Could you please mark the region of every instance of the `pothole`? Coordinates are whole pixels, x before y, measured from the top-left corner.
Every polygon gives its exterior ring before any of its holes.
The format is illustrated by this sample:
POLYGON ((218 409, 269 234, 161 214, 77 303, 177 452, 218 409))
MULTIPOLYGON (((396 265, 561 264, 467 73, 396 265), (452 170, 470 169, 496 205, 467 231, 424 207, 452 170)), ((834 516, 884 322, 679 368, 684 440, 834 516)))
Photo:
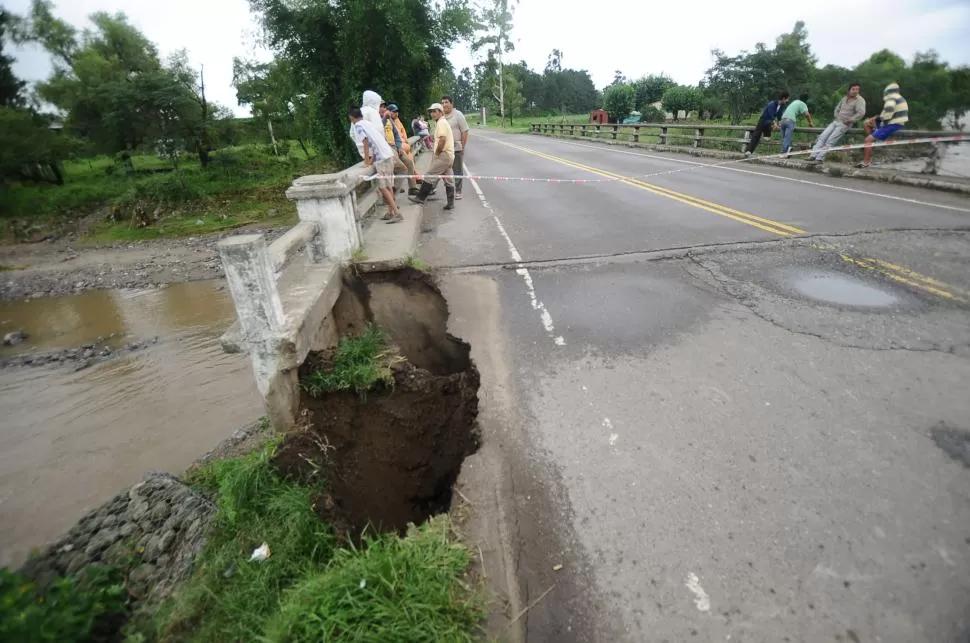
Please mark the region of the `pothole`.
POLYGON ((872 308, 889 307, 899 302, 899 298, 893 294, 850 276, 838 273, 817 272, 795 276, 790 282, 798 293, 816 300, 837 305, 872 308))
POLYGON ((962 463, 965 467, 970 468, 970 431, 954 428, 942 423, 930 429, 930 434, 936 445, 950 457, 958 462, 962 463))
MULTIPOLYGON (((470 345, 446 332, 448 312, 445 300, 428 275, 412 269, 347 277, 332 315, 340 337, 360 337, 372 325, 378 327, 395 351, 388 378, 362 393, 350 390, 312 395, 305 389, 301 392, 301 413, 306 417, 305 427, 286 436, 273 462, 282 473, 304 479, 322 475, 325 489, 316 500, 316 510, 326 521, 355 535, 368 528, 384 531, 403 531, 409 522, 419 523, 450 508, 453 488, 465 458, 478 450, 480 440, 477 425, 479 374, 470 357, 470 345)), ((299 371, 301 382, 306 382, 316 370, 329 368, 333 351, 311 353, 299 371)))

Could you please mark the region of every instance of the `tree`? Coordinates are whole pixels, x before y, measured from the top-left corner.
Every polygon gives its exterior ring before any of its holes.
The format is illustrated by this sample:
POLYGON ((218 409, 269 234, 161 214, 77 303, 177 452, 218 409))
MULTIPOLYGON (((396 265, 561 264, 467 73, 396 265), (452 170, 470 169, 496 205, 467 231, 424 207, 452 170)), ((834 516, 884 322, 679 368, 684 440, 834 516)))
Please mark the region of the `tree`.
POLYGON ((557 48, 554 48, 549 55, 545 71, 553 73, 562 71, 562 61, 563 55, 561 50, 557 48))
POLYGON ((652 74, 640 78, 633 82, 636 94, 635 100, 635 104, 642 113, 650 104, 660 101, 664 93, 668 88, 675 85, 674 81, 669 77, 663 74, 657 75, 652 74))
POLYGON ((619 122, 625 118, 634 110, 635 104, 635 90, 631 85, 623 84, 609 86, 603 93, 603 100, 604 108, 611 118, 619 122))
POLYGON ((12 66, 14 59, 3 54, 4 37, 6 26, 10 21, 10 15, 0 8, 0 106, 14 107, 22 105, 23 101, 22 90, 26 84, 13 74, 12 66))
POLYGON ((509 0, 491 0, 491 4, 482 9, 479 20, 479 27, 484 33, 472 43, 472 52, 488 47, 489 57, 494 57, 498 64, 498 100, 502 127, 505 123, 504 71, 503 54, 514 50, 514 44, 508 39, 512 28, 513 6, 510 6, 509 0))
POLYGON ((386 99, 399 105, 405 113, 423 110, 432 98, 431 89, 438 70, 449 66, 445 52, 452 45, 471 36, 474 28, 473 16, 464 0, 450 0, 432 5, 429 0, 332 0, 325 2, 292 2, 288 0, 250 0, 250 6, 262 24, 268 45, 279 59, 285 59, 292 67, 295 89, 305 97, 313 138, 320 148, 336 161, 349 162, 357 158, 356 148, 347 136, 346 107, 361 101, 361 92, 374 87, 386 99))
POLYGON ((608 87, 618 86, 627 83, 627 79, 621 70, 615 70, 613 80, 608 87))
POLYGON ((477 108, 478 104, 475 98, 475 94, 472 73, 468 68, 463 68, 456 78, 451 94, 454 99, 456 107, 463 111, 470 111, 477 108))
POLYGON ((296 76, 291 63, 288 59, 279 58, 269 63, 259 63, 233 58, 233 83, 236 88, 238 105, 250 105, 255 117, 263 122, 269 134, 270 143, 278 155, 278 150, 273 126, 274 122, 281 125, 281 135, 295 138, 308 158, 310 157, 306 141, 310 134, 310 121, 306 98, 299 89, 296 76))
POLYGON ((695 110, 699 110, 703 97, 702 93, 695 87, 678 85, 669 88, 665 91, 661 100, 665 110, 673 115, 674 121, 678 120, 680 111, 687 113, 695 110))
POLYGON ((513 124, 513 117, 520 114, 525 104, 525 100, 520 91, 520 83, 513 67, 506 67, 504 84, 505 88, 505 99, 509 117, 510 125, 513 124))

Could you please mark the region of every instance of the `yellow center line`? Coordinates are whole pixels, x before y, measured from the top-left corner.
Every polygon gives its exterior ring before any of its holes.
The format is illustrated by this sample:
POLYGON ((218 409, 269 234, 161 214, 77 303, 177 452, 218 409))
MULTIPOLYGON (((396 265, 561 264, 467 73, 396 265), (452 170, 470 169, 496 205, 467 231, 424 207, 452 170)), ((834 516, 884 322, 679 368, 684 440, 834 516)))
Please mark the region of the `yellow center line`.
POLYGON ((494 139, 489 139, 505 146, 561 164, 608 178, 614 179, 629 186, 636 187, 667 198, 749 225, 783 237, 789 237, 795 234, 801 234, 805 231, 792 226, 739 211, 689 195, 627 177, 605 170, 527 148, 494 139))
MULTIPOLYGON (((677 192, 673 190, 535 150, 488 137, 490 141, 564 165, 578 169, 648 191, 655 194, 764 230, 783 237, 790 237, 796 234, 808 234, 805 230, 776 221, 740 211, 690 195, 677 192)), ((859 259, 839 252, 840 259, 848 263, 881 274, 893 280, 947 299, 970 304, 970 292, 922 274, 908 268, 887 261, 870 258, 859 259)), ((811 246, 824 251, 837 251, 834 245, 817 241, 811 246)))

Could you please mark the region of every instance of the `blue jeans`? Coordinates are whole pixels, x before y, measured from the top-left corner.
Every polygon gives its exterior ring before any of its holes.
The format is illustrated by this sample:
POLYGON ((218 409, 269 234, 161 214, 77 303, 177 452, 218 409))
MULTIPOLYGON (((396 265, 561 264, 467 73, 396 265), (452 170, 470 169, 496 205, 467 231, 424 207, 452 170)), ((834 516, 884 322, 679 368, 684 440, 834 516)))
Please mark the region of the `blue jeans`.
POLYGON ((782 146, 782 153, 787 154, 791 147, 793 133, 796 123, 789 119, 782 119, 780 125, 781 132, 783 137, 782 146))
POLYGON ((821 151, 825 148, 835 146, 850 127, 838 121, 832 121, 826 128, 817 140, 813 148, 813 152, 810 157, 822 162, 827 152, 821 151))

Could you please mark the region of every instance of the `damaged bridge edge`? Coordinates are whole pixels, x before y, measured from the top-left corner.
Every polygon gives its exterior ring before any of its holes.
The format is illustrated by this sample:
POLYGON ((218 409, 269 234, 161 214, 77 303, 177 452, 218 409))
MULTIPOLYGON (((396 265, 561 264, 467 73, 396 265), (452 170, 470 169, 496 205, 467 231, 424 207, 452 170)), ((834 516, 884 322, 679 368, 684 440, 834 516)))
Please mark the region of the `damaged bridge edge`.
MULTIPOLYGON (((226 353, 249 353, 254 377, 272 427, 284 432, 296 424, 299 404, 298 369, 310 351, 322 349, 335 340, 333 326, 326 323, 341 291, 344 272, 352 262, 355 270, 371 272, 403 268, 415 252, 420 231, 422 208, 406 207, 404 223, 396 226, 375 225, 372 214, 379 202, 376 184, 368 179, 374 170, 359 164, 337 173, 299 177, 285 193, 296 204, 299 223, 268 246, 261 234, 236 235, 219 242, 218 249, 238 319, 219 339, 226 353)), ((412 146, 420 156, 422 148, 414 137, 412 146)))

